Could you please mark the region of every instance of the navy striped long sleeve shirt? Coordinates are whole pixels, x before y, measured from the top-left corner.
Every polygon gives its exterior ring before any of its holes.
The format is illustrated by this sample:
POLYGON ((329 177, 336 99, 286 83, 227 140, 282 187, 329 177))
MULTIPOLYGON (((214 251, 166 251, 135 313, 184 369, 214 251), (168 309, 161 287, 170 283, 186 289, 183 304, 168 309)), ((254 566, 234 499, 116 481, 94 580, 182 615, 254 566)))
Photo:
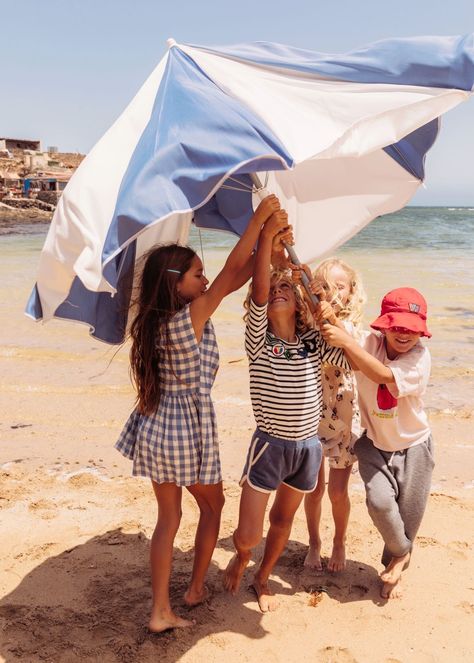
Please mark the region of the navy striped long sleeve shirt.
POLYGON ((288 342, 276 337, 268 330, 267 305, 258 306, 251 300, 245 335, 245 346, 249 361, 250 383, 250 393, 255 420, 259 429, 276 437, 297 441, 306 439, 317 435, 322 407, 322 364, 326 363, 346 369, 350 368, 342 349, 332 347, 325 342, 318 330, 310 329, 296 336, 296 342, 288 342))

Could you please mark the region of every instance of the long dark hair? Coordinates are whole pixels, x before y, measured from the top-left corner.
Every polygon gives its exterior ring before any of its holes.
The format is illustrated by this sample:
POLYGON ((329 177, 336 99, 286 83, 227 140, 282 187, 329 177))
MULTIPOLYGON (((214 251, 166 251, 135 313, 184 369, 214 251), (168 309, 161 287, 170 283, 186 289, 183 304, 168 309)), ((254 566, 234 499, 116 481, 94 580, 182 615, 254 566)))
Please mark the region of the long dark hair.
POLYGON ((185 272, 189 269, 196 254, 191 248, 173 244, 153 248, 146 256, 140 282, 137 304, 138 311, 130 327, 130 336, 132 340, 130 355, 131 375, 137 391, 136 405, 139 412, 146 415, 152 414, 158 406, 160 395, 160 353, 159 346, 168 345, 167 323, 176 312, 183 308, 187 302, 178 292, 177 285, 185 272))

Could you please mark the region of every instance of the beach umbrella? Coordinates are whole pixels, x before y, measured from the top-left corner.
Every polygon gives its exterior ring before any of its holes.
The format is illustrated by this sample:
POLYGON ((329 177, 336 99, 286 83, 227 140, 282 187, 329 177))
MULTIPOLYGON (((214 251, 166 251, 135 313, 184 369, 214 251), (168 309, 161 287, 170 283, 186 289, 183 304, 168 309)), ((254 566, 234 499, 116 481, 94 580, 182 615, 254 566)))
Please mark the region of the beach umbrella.
POLYGON ((276 193, 289 213, 294 230, 297 253, 305 262, 327 256, 377 216, 395 211, 406 204, 423 181, 425 156, 438 134, 440 115, 470 97, 474 82, 474 34, 455 37, 426 37, 384 40, 344 55, 329 55, 278 44, 261 42, 224 47, 181 46, 169 39, 169 50, 124 112, 82 162, 60 198, 41 256, 37 281, 27 306, 27 315, 45 321, 55 317, 87 323, 93 336, 113 344, 124 339, 131 286, 136 261, 153 243, 173 241, 186 242, 191 221, 197 226, 241 234, 250 218, 255 201, 251 176, 256 174, 269 191, 276 193))

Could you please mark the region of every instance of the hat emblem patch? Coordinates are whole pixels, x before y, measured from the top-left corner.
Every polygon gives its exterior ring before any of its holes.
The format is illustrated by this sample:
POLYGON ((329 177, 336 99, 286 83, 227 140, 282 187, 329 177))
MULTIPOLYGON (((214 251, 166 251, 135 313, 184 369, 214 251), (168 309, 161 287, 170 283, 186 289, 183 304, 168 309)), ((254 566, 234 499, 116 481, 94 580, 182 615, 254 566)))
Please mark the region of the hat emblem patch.
POLYGON ((420 305, 415 303, 409 303, 409 308, 410 312, 417 313, 419 313, 420 309, 420 305))

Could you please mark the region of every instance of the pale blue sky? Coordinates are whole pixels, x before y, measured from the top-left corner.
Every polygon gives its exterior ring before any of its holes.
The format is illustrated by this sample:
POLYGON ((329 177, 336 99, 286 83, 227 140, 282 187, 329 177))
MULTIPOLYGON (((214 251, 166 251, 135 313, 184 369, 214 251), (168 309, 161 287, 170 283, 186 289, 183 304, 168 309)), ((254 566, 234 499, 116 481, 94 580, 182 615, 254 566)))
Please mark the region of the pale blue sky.
MULTIPOLYGON (((0 136, 41 138, 43 146, 56 145, 62 151, 88 151, 118 116, 165 53, 167 37, 173 36, 178 42, 200 44, 225 44, 259 40, 275 41, 331 53, 343 52, 383 38, 422 35, 454 35, 474 31, 474 0, 451 0, 436 4, 433 0, 399 0, 393 3, 380 0, 335 0, 331 3, 312 0, 243 0, 239 3, 216 0, 173 1, 147 0, 0 0, 2 35, 0 42, 1 81, 0 136)), ((416 204, 474 205, 474 103, 473 99, 445 115, 441 133, 435 146, 428 155, 426 189, 420 191, 414 200, 416 204)))

